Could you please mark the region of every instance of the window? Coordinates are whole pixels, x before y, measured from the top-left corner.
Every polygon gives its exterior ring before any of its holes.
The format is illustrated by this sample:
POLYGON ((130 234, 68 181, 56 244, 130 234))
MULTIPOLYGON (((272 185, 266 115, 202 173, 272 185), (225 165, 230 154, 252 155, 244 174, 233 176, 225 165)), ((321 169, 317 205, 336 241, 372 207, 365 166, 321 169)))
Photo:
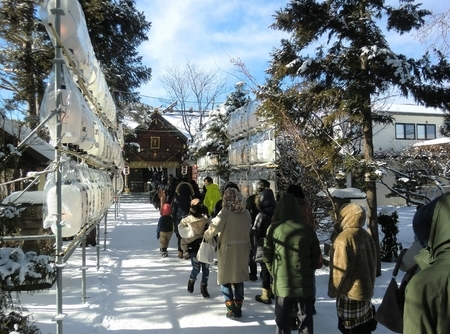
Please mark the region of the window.
POLYGON ((396 139, 415 139, 415 125, 413 124, 400 123, 396 123, 395 128, 396 134, 396 139))
POLYGON ((160 137, 151 137, 150 140, 150 149, 160 149, 160 137))
POLYGON ((436 125, 434 124, 417 124, 417 139, 425 140, 432 139, 436 139, 436 125))

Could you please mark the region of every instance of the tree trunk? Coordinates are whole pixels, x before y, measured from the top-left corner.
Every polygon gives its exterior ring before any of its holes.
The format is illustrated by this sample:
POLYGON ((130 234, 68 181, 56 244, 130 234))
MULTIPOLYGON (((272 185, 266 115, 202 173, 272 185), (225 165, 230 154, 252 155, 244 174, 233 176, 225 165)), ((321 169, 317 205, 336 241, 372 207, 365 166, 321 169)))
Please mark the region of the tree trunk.
MULTIPOLYGON (((366 176, 367 188, 366 192, 367 196, 367 212, 368 226, 376 247, 377 257, 377 264, 376 277, 381 276, 381 263, 379 239, 378 227, 377 204, 377 195, 375 178, 372 177, 373 171, 370 166, 366 171, 366 176)), ((370 104, 368 103, 364 108, 363 135, 364 133, 364 158, 367 165, 370 165, 373 161, 373 137, 372 118, 370 104)))

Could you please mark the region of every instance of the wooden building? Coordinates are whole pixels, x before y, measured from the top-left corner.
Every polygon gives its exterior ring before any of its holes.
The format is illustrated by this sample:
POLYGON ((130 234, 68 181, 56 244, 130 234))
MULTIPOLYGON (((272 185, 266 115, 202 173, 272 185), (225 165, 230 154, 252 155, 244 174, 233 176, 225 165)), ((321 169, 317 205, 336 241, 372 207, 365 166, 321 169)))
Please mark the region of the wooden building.
POLYGON ((154 111, 150 117, 149 123, 144 125, 140 125, 135 128, 133 133, 125 137, 125 148, 124 153, 126 166, 129 166, 129 174, 125 176, 125 188, 129 187, 131 192, 141 192, 150 191, 149 182, 157 183, 160 179, 171 174, 178 178, 185 177, 190 177, 191 169, 186 167, 182 168, 184 156, 187 149, 187 137, 172 124, 164 118, 160 112, 154 111))

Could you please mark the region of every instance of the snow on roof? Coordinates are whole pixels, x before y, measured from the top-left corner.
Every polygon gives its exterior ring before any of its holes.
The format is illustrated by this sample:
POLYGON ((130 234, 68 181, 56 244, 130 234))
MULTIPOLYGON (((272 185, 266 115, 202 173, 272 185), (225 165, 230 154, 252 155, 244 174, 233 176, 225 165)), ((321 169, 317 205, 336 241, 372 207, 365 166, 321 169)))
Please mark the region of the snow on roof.
MULTIPOLYGON (((335 198, 350 199, 362 199, 366 198, 366 194, 359 189, 350 187, 351 188, 344 188, 340 189, 336 188, 329 188, 328 191, 330 192, 331 196, 335 198)), ((324 191, 320 191, 317 195, 322 197, 326 196, 325 192, 324 191)))
MULTIPOLYGON (((55 152, 54 147, 40 138, 35 134, 34 134, 26 141, 25 145, 31 148, 45 157, 49 160, 54 160, 55 156, 55 152)), ((31 132, 29 128, 24 125, 20 125, 17 121, 2 118, 0 125, 4 130, 6 132, 13 136, 15 136, 19 141, 23 141, 31 132)))
POLYGON ((444 111, 440 109, 435 108, 431 108, 414 104, 392 104, 388 106, 383 108, 383 110, 393 113, 401 113, 422 114, 428 114, 428 115, 432 113, 441 115, 444 114, 444 111))
POLYGON ((8 196, 2 201, 2 205, 13 205, 17 206, 23 204, 30 204, 32 205, 37 204, 43 204, 44 200, 44 192, 42 191, 27 191, 22 193, 21 191, 16 191, 18 192, 14 192, 8 196), (22 194, 20 197, 18 196, 22 194))
POLYGON ((442 138, 437 138, 435 139, 418 142, 413 145, 415 147, 427 146, 436 145, 440 145, 449 144, 450 142, 450 138, 446 137, 440 137, 442 138))

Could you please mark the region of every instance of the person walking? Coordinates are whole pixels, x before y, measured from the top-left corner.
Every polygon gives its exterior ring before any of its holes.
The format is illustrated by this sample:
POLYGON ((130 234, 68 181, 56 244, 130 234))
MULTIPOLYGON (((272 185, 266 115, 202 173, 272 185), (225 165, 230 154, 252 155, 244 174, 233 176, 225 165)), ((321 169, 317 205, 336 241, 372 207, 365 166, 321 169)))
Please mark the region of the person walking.
POLYGON ((209 276, 209 264, 198 261, 197 254, 205 231, 208 226, 209 220, 204 214, 204 209, 202 201, 195 197, 190 203, 189 215, 182 219, 181 220, 178 226, 178 231, 182 237, 180 245, 183 251, 188 254, 191 261, 192 267, 188 282, 187 290, 190 294, 194 292, 194 286, 198 275, 202 270, 202 275, 200 287, 200 292, 205 299, 210 297, 207 288, 209 276), (190 230, 189 237, 183 237, 182 231, 186 229, 190 230))
POLYGON ((270 274, 262 258, 262 252, 267 229, 271 223, 272 219, 277 203, 273 191, 270 189, 265 189, 256 196, 255 203, 258 211, 259 211, 254 221, 251 232, 256 250, 254 259, 255 263, 260 263, 262 284, 262 291, 261 295, 256 295, 255 300, 262 303, 268 304, 272 304, 271 278, 270 274))
POLYGON ((174 227, 173 226, 173 219, 171 215, 172 209, 169 203, 164 203, 161 208, 161 215, 158 222, 157 229, 157 238, 160 242, 160 253, 162 257, 167 257, 168 255, 167 249, 171 238, 173 234, 174 227))
POLYGON ((233 319, 242 317, 242 308, 244 297, 244 282, 249 280, 248 265, 248 257, 250 249, 250 239, 251 217, 249 212, 246 208, 246 203, 245 198, 235 187, 230 187, 224 191, 222 202, 222 210, 212 219, 210 224, 204 235, 205 239, 209 240, 218 235, 217 245, 218 257, 218 268, 217 281, 220 286, 227 310, 226 314, 227 318, 233 319))
MULTIPOLYGON (((314 216, 310 205, 306 198, 306 197, 302 188, 300 185, 292 184, 287 187, 287 193, 291 193, 295 196, 300 207, 301 220, 311 226, 315 232, 317 228, 314 216)), ((317 312, 315 307, 316 295, 316 289, 315 274, 314 276, 314 285, 313 308, 313 314, 315 315, 317 312)), ((294 314, 292 322, 294 327, 298 321, 296 317, 298 309, 293 311, 294 314)), ((319 269, 323 266, 323 257, 321 253, 319 261, 316 268, 319 269)))
POLYGON ((450 270, 450 192, 438 197, 418 210, 413 219, 413 228, 416 239, 424 249, 414 258, 422 270, 415 274, 406 287, 404 310, 403 333, 414 334, 425 334, 429 333, 442 334, 450 332, 450 270))
POLYGON ((277 204, 274 214, 276 218, 267 230, 263 250, 263 259, 273 279, 273 293, 275 297, 275 318, 277 334, 287 334, 291 332, 291 323, 292 309, 296 306, 298 310, 299 327, 297 332, 313 334, 314 332, 312 308, 313 302, 314 283, 313 278, 315 269, 320 257, 320 248, 318 238, 312 227, 301 220, 300 207, 294 195, 290 194, 283 194, 277 204))
MULTIPOLYGON (((259 212, 259 210, 256 204, 258 200, 258 196, 262 191, 266 189, 270 189, 270 181, 263 179, 258 179, 257 185, 255 193, 251 195, 247 198, 247 208, 251 214, 252 220, 252 226, 254 225, 256 217, 259 212)), ((256 252, 256 248, 255 240, 252 235, 251 240, 251 251, 249 257, 249 269, 250 273, 249 273, 251 281, 257 281, 257 265, 254 259, 256 252)))
POLYGON ((338 319, 338 329, 345 334, 368 334, 375 330, 376 324, 373 319, 374 312, 371 300, 374 292, 377 258, 375 244, 371 236, 364 228, 366 217, 366 213, 363 207, 354 203, 349 203, 342 206, 338 215, 338 220, 334 226, 337 235, 333 242, 330 257, 330 272, 328 288, 328 296, 336 299, 336 304, 338 319))
POLYGON ((175 194, 172 206, 172 216, 174 220, 174 231, 177 237, 178 257, 183 259, 183 252, 180 245, 181 237, 178 231, 178 226, 182 218, 183 218, 189 214, 190 207, 190 203, 194 195, 194 191, 191 184, 188 182, 180 182, 176 188, 175 194))
POLYGON ((204 205, 207 207, 208 211, 208 215, 210 218, 213 213, 216 204, 221 198, 220 190, 218 185, 214 183, 211 177, 208 176, 204 178, 204 182, 205 190, 203 201, 204 205))

